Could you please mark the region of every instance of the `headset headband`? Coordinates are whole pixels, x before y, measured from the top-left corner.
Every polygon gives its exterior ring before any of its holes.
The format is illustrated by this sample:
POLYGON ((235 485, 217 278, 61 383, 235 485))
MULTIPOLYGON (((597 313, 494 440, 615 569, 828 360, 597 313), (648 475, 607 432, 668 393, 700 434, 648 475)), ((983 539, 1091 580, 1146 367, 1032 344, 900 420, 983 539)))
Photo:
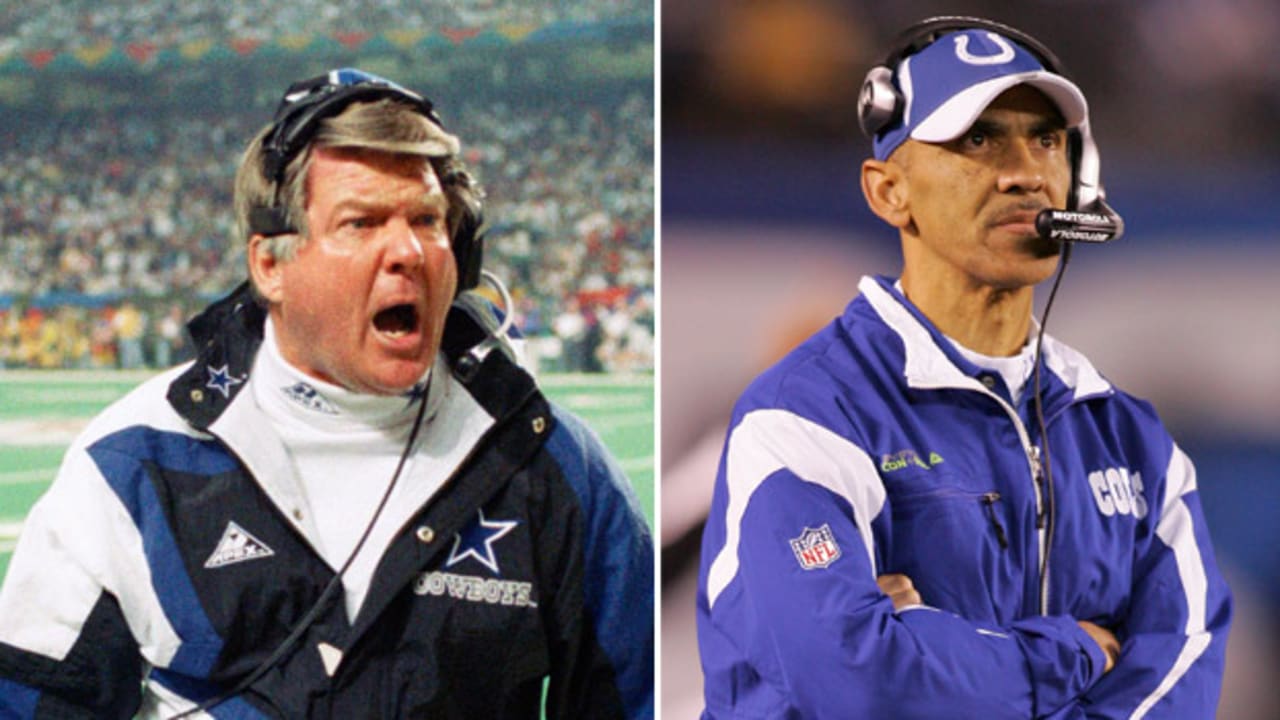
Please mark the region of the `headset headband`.
POLYGON ((974 29, 991 31, 1016 42, 1038 59, 1046 69, 1055 74, 1068 77, 1063 64, 1047 46, 1028 34, 1005 24, 981 18, 965 16, 940 16, 927 19, 907 28, 896 37, 891 45, 891 50, 882 64, 893 71, 904 58, 919 52, 937 40, 943 35, 952 32, 974 29))
POLYGON ((292 84, 283 96, 273 119, 273 129, 264 142, 263 175, 270 181, 281 183, 286 166, 314 135, 321 121, 339 114, 349 105, 358 101, 368 102, 389 98, 407 104, 443 130, 443 125, 430 100, 393 82, 354 69, 343 69, 292 84))

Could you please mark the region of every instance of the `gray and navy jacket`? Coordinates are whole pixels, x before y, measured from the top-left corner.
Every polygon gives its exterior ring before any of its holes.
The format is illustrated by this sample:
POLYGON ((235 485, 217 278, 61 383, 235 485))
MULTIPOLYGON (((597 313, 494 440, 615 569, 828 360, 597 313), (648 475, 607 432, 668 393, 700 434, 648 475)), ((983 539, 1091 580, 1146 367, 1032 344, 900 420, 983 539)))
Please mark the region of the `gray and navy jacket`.
MULTIPOLYGON (((349 622, 338 592, 292 649, 248 690, 208 711, 219 718, 538 718, 544 696, 549 718, 641 718, 653 715, 653 540, 625 478, 592 431, 542 397, 532 378, 503 351, 488 352, 478 364, 462 359, 492 331, 492 319, 474 303, 459 303, 451 310, 443 347, 455 382, 467 392, 488 425, 448 480, 398 533, 382 556, 358 615, 349 622), (452 549, 464 543, 484 561, 445 566, 452 549), (501 538, 483 521, 503 520, 501 538)), ((190 327, 201 353, 194 363, 150 380, 97 417, 70 449, 53 485, 29 515, 0 596, 0 718, 165 716, 216 695, 256 669, 311 609, 335 572, 311 546, 308 529, 288 509, 298 489, 281 469, 284 453, 245 387, 262 337, 264 314, 244 289, 204 312, 190 327)))
POLYGON ((732 419, 703 539, 697 614, 706 703, 704 718, 1197 718, 1213 718, 1221 684, 1231 603, 1205 527, 1193 465, 1167 434, 1150 405, 1115 389, 1079 353, 1046 337, 1042 383, 1053 487, 1045 482, 1030 389, 1014 404, 1002 378, 968 362, 886 278, 866 278, 844 314, 759 377, 740 398, 732 419), (896 611, 875 580, 888 572, 909 575, 925 604, 896 611), (1105 657, 1076 620, 1088 620, 1114 630, 1123 650, 1114 669, 1103 675, 1105 657))

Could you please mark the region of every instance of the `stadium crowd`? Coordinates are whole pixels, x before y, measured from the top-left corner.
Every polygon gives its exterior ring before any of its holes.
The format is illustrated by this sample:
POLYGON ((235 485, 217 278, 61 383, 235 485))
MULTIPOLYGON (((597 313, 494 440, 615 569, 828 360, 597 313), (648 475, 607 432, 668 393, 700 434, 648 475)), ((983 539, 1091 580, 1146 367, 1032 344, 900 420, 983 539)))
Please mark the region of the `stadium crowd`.
MULTIPOLYGON (((18 119, 0 132, 0 367, 161 367, 184 359, 181 321, 208 301, 233 288, 244 276, 244 253, 234 237, 230 192, 240 150, 261 120, 261 113, 212 113, 206 108, 199 118, 179 110, 119 113, 88 111, 61 117, 57 123, 18 119)), ((474 101, 450 108, 450 125, 464 140, 466 157, 487 188, 488 237, 485 264, 511 287, 519 326, 535 343, 542 367, 571 370, 631 370, 652 368, 653 208, 653 108, 647 94, 630 94, 568 106, 548 100, 503 104, 474 101), (554 322, 565 313, 582 315, 580 324, 554 322)))
POLYGON ((268 40, 286 36, 309 35, 332 35, 375 28, 393 28, 406 31, 428 31, 444 27, 471 28, 502 24, 541 26, 556 22, 586 22, 652 15, 652 4, 643 0, 558 0, 534 3, 517 0, 463 0, 447 3, 426 3, 409 0, 299 0, 287 4, 258 0, 219 2, 212 0, 145 0, 130 2, 87 0, 72 0, 55 3, 0 3, 0 57, 13 52, 68 51, 105 42, 121 44, 149 43, 162 48, 193 41, 268 40))

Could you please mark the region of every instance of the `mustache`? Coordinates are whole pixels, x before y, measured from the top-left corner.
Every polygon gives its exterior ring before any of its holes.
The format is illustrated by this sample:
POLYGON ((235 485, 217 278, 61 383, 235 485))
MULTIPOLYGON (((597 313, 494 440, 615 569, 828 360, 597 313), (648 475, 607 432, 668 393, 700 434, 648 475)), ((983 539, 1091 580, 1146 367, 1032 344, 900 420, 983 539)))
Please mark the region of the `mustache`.
POLYGON ((1046 203, 1026 200, 1001 208, 993 213, 988 220, 988 225, 993 226, 1011 222, 1027 221, 1034 223, 1037 214, 1044 209, 1050 209, 1050 205, 1046 203))

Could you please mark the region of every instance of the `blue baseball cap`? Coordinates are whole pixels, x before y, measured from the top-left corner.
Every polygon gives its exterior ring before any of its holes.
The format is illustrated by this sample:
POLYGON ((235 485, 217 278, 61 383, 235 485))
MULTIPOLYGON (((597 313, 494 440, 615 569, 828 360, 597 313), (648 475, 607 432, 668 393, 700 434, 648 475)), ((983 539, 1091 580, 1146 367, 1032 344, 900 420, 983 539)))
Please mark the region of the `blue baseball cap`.
POLYGON ((1081 90, 1071 81, 1045 68, 1036 56, 1012 40, 986 29, 967 29, 944 35, 917 53, 903 59, 893 75, 904 104, 901 120, 873 138, 874 157, 883 161, 908 138, 931 143, 949 142, 964 134, 993 100, 1009 88, 1024 84, 1038 88, 1058 107, 1069 129, 1081 126, 1088 118, 1087 102, 1081 90))

